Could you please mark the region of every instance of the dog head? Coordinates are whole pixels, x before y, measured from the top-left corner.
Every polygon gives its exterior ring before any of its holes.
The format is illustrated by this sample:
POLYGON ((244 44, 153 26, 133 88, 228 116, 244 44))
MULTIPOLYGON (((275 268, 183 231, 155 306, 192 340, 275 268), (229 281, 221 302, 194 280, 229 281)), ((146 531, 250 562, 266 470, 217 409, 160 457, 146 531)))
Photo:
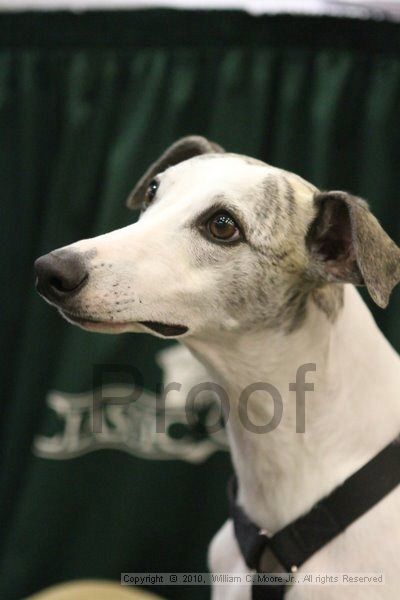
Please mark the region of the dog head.
POLYGON ((289 331, 301 324, 311 297, 332 319, 340 306, 340 284, 346 282, 367 286, 369 293, 379 306, 386 306, 391 290, 400 279, 400 250, 381 228, 363 200, 342 192, 322 192, 296 175, 244 156, 224 152, 219 146, 201 137, 191 136, 174 143, 143 176, 129 197, 128 207, 141 209, 141 215, 136 223, 102 236, 80 241, 39 258, 35 263, 38 292, 68 320, 86 329, 110 333, 130 331, 150 331, 164 337, 213 334, 226 330, 241 330, 261 327, 282 327, 289 331))

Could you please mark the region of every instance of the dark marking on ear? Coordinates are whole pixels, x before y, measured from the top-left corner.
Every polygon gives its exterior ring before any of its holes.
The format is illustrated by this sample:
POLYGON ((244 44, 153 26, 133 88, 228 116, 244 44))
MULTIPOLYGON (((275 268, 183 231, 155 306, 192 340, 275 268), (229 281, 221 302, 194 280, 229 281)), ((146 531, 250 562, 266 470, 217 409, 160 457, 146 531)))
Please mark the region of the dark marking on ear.
POLYGON ((314 200, 317 210, 317 214, 309 229, 306 238, 306 245, 312 258, 308 276, 318 282, 345 282, 366 286, 373 300, 382 308, 387 306, 392 289, 400 280, 400 250, 385 232, 370 211, 366 202, 361 199, 344 192, 325 192, 316 194, 314 200))

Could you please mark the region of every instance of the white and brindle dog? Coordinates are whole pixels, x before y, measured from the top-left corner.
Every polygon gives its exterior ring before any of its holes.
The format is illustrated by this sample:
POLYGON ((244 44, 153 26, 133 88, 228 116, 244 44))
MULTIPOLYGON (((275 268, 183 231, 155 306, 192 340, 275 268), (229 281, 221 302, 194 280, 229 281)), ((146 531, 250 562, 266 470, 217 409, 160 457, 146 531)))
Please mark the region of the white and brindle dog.
MULTIPOLYGON (((343 192, 322 192, 298 176, 248 157, 224 152, 218 145, 193 135, 171 146, 142 178, 128 199, 128 206, 143 208, 138 222, 108 234, 80 241, 42 257, 36 262, 37 289, 69 321, 85 329, 104 333, 149 332, 162 337, 177 337, 227 391, 230 411, 226 423, 232 456, 239 483, 238 502, 255 523, 273 534, 304 513, 348 478, 398 435, 400 428, 400 359, 378 328, 355 287, 363 284, 379 307, 386 307, 392 289, 400 281, 400 250, 386 234, 363 200, 343 192), (283 414, 278 427, 263 435, 244 425, 237 406, 242 389, 255 382, 267 382, 275 386, 283 399, 283 414), (315 362, 316 371, 307 375, 315 390, 306 394, 305 433, 296 433, 296 399, 291 382, 295 379, 298 366, 315 362)), ((384 572, 387 585, 376 587, 292 586, 286 594, 287 600, 398 598, 400 547, 400 486, 314 555, 301 568, 308 572, 384 572)), ((234 536, 232 523, 229 519, 213 540, 210 551, 211 570, 218 572, 248 572, 234 536)), ((271 422, 275 407, 266 391, 255 391, 248 402, 248 422, 256 426, 271 422)), ((249 599, 250 586, 214 587, 214 598, 249 599)))

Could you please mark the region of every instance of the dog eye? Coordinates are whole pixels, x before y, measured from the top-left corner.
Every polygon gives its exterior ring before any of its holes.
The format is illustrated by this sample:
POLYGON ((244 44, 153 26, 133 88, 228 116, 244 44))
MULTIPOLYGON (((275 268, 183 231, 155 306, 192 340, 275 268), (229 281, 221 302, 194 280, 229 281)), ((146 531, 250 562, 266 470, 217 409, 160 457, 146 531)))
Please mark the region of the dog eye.
POLYGON ((231 242, 239 240, 241 237, 241 232, 235 220, 226 212, 219 212, 213 215, 206 225, 207 230, 210 236, 216 240, 223 242, 231 242))
POLYGON ((150 183, 146 191, 145 198, 142 204, 142 210, 144 210, 150 205, 156 194, 159 185, 158 181, 154 179, 150 183))

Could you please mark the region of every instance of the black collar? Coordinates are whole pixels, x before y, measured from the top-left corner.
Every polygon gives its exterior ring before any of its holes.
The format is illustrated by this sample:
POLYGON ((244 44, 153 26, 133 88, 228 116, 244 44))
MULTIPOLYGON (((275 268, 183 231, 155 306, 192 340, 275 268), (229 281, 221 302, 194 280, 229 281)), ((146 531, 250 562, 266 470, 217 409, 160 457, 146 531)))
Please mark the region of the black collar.
POLYGON ((310 511, 271 536, 252 522, 236 502, 236 478, 230 482, 228 493, 235 534, 244 559, 248 567, 259 572, 264 553, 268 549, 288 572, 295 572, 307 559, 338 535, 381 500, 400 483, 400 444, 397 440, 386 447, 330 494, 314 505, 310 511))

